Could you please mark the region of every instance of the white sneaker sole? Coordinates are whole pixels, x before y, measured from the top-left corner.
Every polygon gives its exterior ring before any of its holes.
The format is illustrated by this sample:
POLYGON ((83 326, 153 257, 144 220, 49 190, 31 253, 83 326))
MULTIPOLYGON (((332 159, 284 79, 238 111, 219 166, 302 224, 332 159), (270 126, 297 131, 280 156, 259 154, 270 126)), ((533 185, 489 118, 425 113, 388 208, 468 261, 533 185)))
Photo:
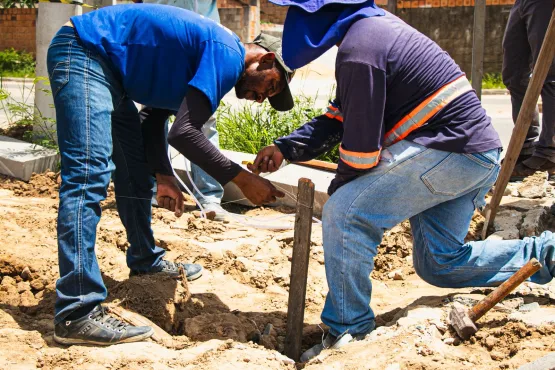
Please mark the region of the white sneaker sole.
POLYGON ((144 334, 132 337, 116 342, 109 343, 90 340, 58 337, 55 333, 53 337, 54 341, 60 344, 67 345, 79 345, 81 344, 90 345, 107 346, 124 343, 129 343, 141 341, 145 340, 149 338, 154 334, 154 331, 151 327, 151 330, 144 334))

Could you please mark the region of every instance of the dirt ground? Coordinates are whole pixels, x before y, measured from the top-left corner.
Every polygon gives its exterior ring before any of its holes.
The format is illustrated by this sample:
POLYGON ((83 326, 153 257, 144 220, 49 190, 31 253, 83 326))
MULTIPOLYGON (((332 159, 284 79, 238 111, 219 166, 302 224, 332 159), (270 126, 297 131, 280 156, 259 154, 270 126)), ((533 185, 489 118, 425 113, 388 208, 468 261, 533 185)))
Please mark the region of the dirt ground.
MULTIPOLYGON (((447 313, 455 305, 470 306, 486 295, 491 289, 445 289, 433 287, 420 279, 412 267, 412 243, 409 223, 405 222, 386 232, 374 264, 372 306, 377 316, 378 328, 363 341, 352 343, 338 351, 326 351, 308 364, 297 364, 281 354, 284 343, 293 231, 256 230, 234 222, 221 223, 195 218, 191 201, 183 217, 176 219, 171 212, 153 209, 153 228, 157 243, 166 250, 168 259, 202 264, 206 270, 202 278, 188 284, 155 276, 129 277, 125 254, 128 244, 116 210, 113 191, 103 205, 103 215, 98 229, 96 250, 104 281, 109 291, 107 306, 119 306, 144 315, 172 335, 174 340, 163 345, 151 341, 118 345, 104 348, 84 346, 59 346, 53 340, 53 308, 55 297, 55 282, 58 276, 56 234, 57 200, 57 173, 34 176, 28 184, 0 176, 0 369, 262 369, 446 369, 513 369, 551 352, 555 343, 555 285, 525 284, 479 321, 479 333, 462 343, 448 327, 447 313), (261 335, 266 327, 271 328, 269 335, 261 335), (520 305, 537 302, 537 307, 520 305)), ((494 237, 528 236, 554 224, 549 208, 553 202, 550 183, 540 181, 540 197, 511 183, 496 222, 494 237)), ((313 229, 308 282, 303 347, 307 348, 320 341, 326 329, 319 317, 327 293, 321 230, 316 224, 313 229)), ((478 240, 483 218, 477 214, 472 221, 468 240, 478 240)), ((275 217, 279 212, 265 208, 245 212, 258 217, 275 217)))

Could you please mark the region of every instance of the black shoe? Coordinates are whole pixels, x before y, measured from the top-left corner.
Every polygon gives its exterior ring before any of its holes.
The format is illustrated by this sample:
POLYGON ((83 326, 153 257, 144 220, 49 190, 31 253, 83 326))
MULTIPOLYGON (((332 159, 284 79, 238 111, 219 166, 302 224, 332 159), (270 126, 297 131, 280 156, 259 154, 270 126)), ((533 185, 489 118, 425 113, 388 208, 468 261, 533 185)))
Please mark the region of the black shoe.
POLYGON ((55 326, 54 340, 58 343, 67 345, 84 344, 100 345, 104 346, 113 344, 135 342, 144 340, 150 337, 154 334, 154 330, 148 326, 133 326, 119 320, 109 315, 101 305, 98 305, 87 315, 79 319, 62 321, 55 326))
POLYGON ((171 277, 176 278, 180 278, 179 267, 183 267, 188 281, 192 281, 197 279, 201 277, 203 272, 203 267, 197 264, 179 263, 181 262, 176 263, 164 260, 162 260, 158 267, 152 270, 145 272, 131 270, 130 276, 139 275, 151 274, 158 273, 163 273, 171 277))

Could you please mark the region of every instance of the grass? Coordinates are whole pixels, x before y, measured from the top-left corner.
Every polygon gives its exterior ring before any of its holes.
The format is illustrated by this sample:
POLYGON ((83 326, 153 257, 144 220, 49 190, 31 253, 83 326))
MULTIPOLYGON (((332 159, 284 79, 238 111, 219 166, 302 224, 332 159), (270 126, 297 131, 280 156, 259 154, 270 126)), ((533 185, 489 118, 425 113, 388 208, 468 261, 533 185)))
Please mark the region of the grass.
POLYGON ((487 73, 483 76, 482 83, 482 89, 506 89, 506 86, 503 84, 501 74, 499 73, 487 73))
MULTIPOLYGON (((263 104, 247 103, 238 108, 222 103, 217 112, 217 126, 220 137, 220 147, 224 149, 248 153, 257 154, 259 150, 268 145, 272 144, 274 139, 287 135, 316 116, 323 114, 323 110, 314 107, 314 100, 306 96, 295 97, 295 105, 293 109, 287 112, 279 112, 273 109, 266 100, 263 104)), ((319 159, 331 162, 338 162, 338 148, 333 150, 319 157, 319 159)))
POLYGON ((0 51, 0 77, 26 77, 35 78, 35 68, 36 64, 34 56, 32 54, 20 51, 19 52, 12 48, 0 51))

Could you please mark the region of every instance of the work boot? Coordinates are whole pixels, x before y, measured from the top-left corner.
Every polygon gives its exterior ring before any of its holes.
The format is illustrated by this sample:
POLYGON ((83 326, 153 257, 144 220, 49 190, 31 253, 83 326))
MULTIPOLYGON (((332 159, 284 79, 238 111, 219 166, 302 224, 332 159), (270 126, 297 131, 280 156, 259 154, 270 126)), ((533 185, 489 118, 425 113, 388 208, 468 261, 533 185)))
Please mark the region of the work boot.
POLYGON ((222 208, 220 204, 211 202, 209 203, 201 203, 201 204, 208 219, 221 222, 225 220, 226 215, 226 211, 222 208))
POLYGON ((188 281, 192 281, 197 279, 201 277, 203 272, 203 268, 201 265, 197 264, 182 263, 178 262, 176 263, 165 260, 162 260, 160 264, 155 268, 149 271, 144 272, 133 270, 131 270, 129 276, 140 275, 153 274, 160 273, 165 274, 173 278, 179 278, 180 276, 179 267, 183 267, 186 277, 188 281))
POLYGON ((310 361, 313 358, 319 355, 323 350, 328 349, 338 349, 351 342, 364 339, 366 334, 357 335, 354 337, 346 332, 341 335, 337 337, 332 335, 333 334, 328 333, 325 338, 322 342, 312 347, 301 355, 300 360, 302 363, 310 361))
POLYGON ((517 164, 513 170, 510 181, 520 180, 524 178, 533 175, 536 171, 547 172, 550 177, 555 174, 555 163, 541 157, 531 156, 531 157, 517 164))
POLYGON ((105 308, 98 304, 90 313, 80 319, 62 321, 55 326, 54 339, 57 343, 68 345, 85 344, 99 345, 104 346, 121 343, 125 343, 141 341, 150 337, 154 334, 154 330, 148 326, 133 326, 119 320, 107 313, 105 308))

